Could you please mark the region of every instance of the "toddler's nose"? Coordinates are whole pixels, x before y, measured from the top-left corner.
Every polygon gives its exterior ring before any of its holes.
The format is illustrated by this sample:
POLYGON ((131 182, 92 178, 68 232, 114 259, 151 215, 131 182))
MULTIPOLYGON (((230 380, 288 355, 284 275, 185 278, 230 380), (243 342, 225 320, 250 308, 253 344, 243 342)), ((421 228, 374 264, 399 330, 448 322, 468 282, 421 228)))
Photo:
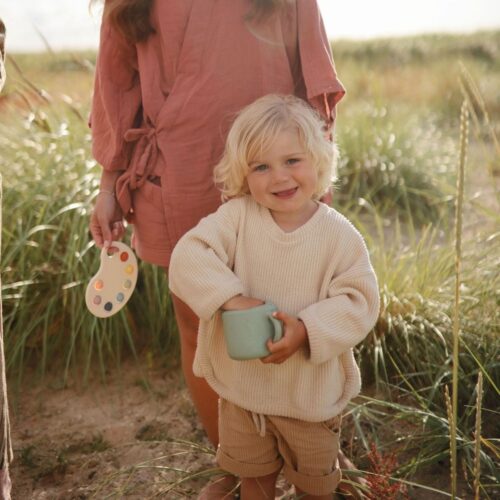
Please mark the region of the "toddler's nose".
POLYGON ((272 180, 275 182, 281 182, 286 181, 289 177, 289 173, 287 168, 283 166, 280 166, 272 170, 273 175, 272 176, 272 180))

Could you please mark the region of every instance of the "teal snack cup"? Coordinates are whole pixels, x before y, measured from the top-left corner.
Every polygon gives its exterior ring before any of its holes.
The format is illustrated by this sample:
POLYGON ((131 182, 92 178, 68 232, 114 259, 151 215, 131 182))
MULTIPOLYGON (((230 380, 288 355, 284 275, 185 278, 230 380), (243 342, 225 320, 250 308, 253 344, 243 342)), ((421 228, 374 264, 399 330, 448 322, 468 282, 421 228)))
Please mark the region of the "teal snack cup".
POLYGON ((231 358, 237 360, 245 360, 262 358, 270 354, 266 344, 270 339, 274 342, 282 338, 283 332, 282 322, 272 316, 272 313, 278 310, 274 304, 270 303, 267 303, 250 309, 225 311, 222 314, 223 330, 228 353, 231 358))

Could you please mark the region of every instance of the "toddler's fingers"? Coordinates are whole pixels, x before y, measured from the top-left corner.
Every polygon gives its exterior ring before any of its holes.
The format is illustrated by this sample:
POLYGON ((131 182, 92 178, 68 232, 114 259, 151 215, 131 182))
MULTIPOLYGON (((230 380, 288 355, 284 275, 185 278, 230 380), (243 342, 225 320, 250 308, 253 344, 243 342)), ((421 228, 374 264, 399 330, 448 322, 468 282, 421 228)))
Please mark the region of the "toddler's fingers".
POLYGON ((284 356, 284 355, 280 353, 278 354, 272 354, 263 358, 261 358, 261 362, 265 364, 271 364, 269 363, 280 364, 282 363, 288 359, 288 356, 284 356))
POLYGON ((284 357, 286 358, 281 358, 271 359, 267 361, 263 361, 263 363, 268 364, 281 364, 287 360, 289 358, 284 357))
POLYGON ((282 338, 274 343, 272 340, 268 340, 266 344, 267 349, 268 349, 271 354, 269 355, 283 356, 285 352, 286 353, 288 352, 289 344, 288 340, 286 338, 282 338))
POLYGON ((290 318, 290 316, 284 312, 282 311, 277 311, 272 314, 272 316, 275 318, 281 321, 285 324, 289 322, 290 318))

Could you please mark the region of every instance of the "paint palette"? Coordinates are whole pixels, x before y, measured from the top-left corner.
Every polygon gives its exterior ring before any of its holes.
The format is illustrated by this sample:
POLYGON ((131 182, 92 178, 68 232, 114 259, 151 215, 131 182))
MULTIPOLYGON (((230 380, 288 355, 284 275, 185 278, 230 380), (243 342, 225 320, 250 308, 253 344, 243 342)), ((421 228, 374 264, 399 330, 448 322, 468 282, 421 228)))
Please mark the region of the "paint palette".
POLYGON ((135 254, 128 246, 123 243, 118 241, 114 241, 109 248, 103 248, 101 252, 101 264, 99 269, 95 276, 91 279, 87 287, 85 297, 87 306, 91 313, 98 317, 103 318, 109 317, 120 311, 130 298, 137 282, 138 268, 137 260, 135 254))

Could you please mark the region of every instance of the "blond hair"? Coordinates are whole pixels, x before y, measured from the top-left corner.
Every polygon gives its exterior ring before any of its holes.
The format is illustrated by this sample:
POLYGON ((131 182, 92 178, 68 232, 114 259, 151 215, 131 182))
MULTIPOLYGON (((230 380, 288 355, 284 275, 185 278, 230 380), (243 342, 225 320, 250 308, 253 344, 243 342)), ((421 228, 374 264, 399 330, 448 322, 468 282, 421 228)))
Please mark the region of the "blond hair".
POLYGON ((337 149, 327 138, 324 129, 324 123, 317 112, 304 101, 294 96, 275 95, 271 94, 260 98, 240 111, 233 123, 227 137, 224 153, 220 161, 214 168, 214 179, 222 193, 223 200, 249 194, 246 178, 250 170, 248 165, 271 146, 282 131, 292 128, 297 128, 301 143, 317 171, 318 181, 313 197, 318 200, 331 186, 336 176, 337 149))

